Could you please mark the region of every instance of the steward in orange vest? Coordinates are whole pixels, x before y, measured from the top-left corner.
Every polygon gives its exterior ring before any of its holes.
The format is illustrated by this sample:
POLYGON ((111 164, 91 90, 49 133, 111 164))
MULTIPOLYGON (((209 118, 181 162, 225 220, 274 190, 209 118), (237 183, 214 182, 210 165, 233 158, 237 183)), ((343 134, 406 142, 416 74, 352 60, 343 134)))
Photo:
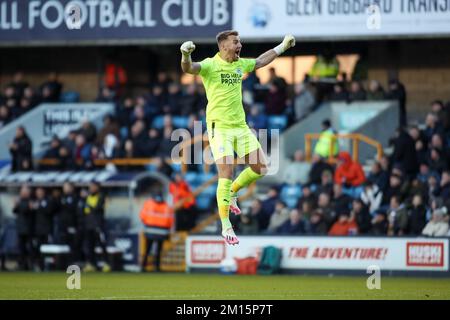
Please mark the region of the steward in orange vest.
POLYGON ((144 273, 146 270, 147 262, 147 258, 154 242, 156 243, 156 251, 154 259, 154 270, 159 273, 160 269, 160 260, 163 242, 168 238, 171 229, 174 223, 174 215, 173 210, 163 199, 162 195, 158 195, 145 201, 143 207, 140 212, 140 219, 146 227, 144 232, 146 241, 144 258, 142 262, 141 269, 144 273))

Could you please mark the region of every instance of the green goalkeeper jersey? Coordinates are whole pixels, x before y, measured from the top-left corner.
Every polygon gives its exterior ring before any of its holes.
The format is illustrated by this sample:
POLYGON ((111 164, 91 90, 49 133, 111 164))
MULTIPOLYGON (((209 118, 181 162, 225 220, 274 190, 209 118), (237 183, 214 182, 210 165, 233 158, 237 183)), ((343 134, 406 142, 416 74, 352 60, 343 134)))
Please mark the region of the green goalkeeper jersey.
POLYGON ((245 113, 242 102, 242 79, 245 73, 251 72, 255 69, 256 59, 249 59, 241 58, 237 61, 230 63, 222 59, 218 53, 212 58, 207 58, 200 62, 201 67, 200 74, 205 88, 208 101, 206 112, 206 120, 208 124, 214 122, 216 127, 221 128, 225 128, 246 127, 245 113))

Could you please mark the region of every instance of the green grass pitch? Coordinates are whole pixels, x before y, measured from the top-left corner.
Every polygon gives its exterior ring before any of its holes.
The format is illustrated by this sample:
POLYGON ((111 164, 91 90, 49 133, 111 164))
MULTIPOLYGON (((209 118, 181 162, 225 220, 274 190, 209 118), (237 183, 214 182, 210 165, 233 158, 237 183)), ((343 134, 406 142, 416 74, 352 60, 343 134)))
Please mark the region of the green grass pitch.
POLYGON ((231 300, 248 299, 264 300, 269 299, 279 300, 294 299, 428 299, 450 299, 450 279, 444 278, 382 277, 380 290, 368 290, 366 286, 366 277, 279 275, 275 276, 242 276, 207 274, 178 274, 164 273, 160 274, 118 273, 103 274, 99 273, 81 274, 81 290, 70 290, 66 288, 66 282, 69 275, 64 273, 14 273, 6 272, 0 274, 0 299, 129 299, 190 300, 227 299, 231 300))

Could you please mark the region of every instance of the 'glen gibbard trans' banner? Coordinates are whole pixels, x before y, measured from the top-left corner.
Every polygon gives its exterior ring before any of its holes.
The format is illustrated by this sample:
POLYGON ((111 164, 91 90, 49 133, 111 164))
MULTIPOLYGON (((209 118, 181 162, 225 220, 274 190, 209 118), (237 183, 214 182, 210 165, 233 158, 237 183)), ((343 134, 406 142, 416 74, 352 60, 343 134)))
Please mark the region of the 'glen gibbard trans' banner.
POLYGON ((322 39, 353 38, 368 39, 374 37, 382 37, 437 36, 450 35, 450 0, 277 0, 234 0, 233 25, 240 33, 243 38, 279 38, 289 32, 300 39, 322 39))
POLYGON ((231 28, 232 14, 232 0, 0 0, 0 43, 13 42, 65 42, 109 40, 138 40, 142 41, 179 39, 190 38, 213 38, 219 31, 231 28))

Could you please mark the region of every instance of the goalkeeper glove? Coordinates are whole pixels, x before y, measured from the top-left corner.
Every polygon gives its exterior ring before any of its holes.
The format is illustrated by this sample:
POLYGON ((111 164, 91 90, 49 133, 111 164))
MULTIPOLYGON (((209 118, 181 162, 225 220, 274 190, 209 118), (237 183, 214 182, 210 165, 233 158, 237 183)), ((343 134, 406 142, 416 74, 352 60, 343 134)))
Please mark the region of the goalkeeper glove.
POLYGON ((195 49, 195 45, 192 41, 189 41, 185 42, 181 45, 180 50, 184 57, 185 56, 189 56, 195 49))
POLYGON ((278 55, 280 55, 290 48, 295 46, 295 38, 291 35, 286 35, 283 40, 282 43, 277 46, 273 49, 277 54, 278 55))

